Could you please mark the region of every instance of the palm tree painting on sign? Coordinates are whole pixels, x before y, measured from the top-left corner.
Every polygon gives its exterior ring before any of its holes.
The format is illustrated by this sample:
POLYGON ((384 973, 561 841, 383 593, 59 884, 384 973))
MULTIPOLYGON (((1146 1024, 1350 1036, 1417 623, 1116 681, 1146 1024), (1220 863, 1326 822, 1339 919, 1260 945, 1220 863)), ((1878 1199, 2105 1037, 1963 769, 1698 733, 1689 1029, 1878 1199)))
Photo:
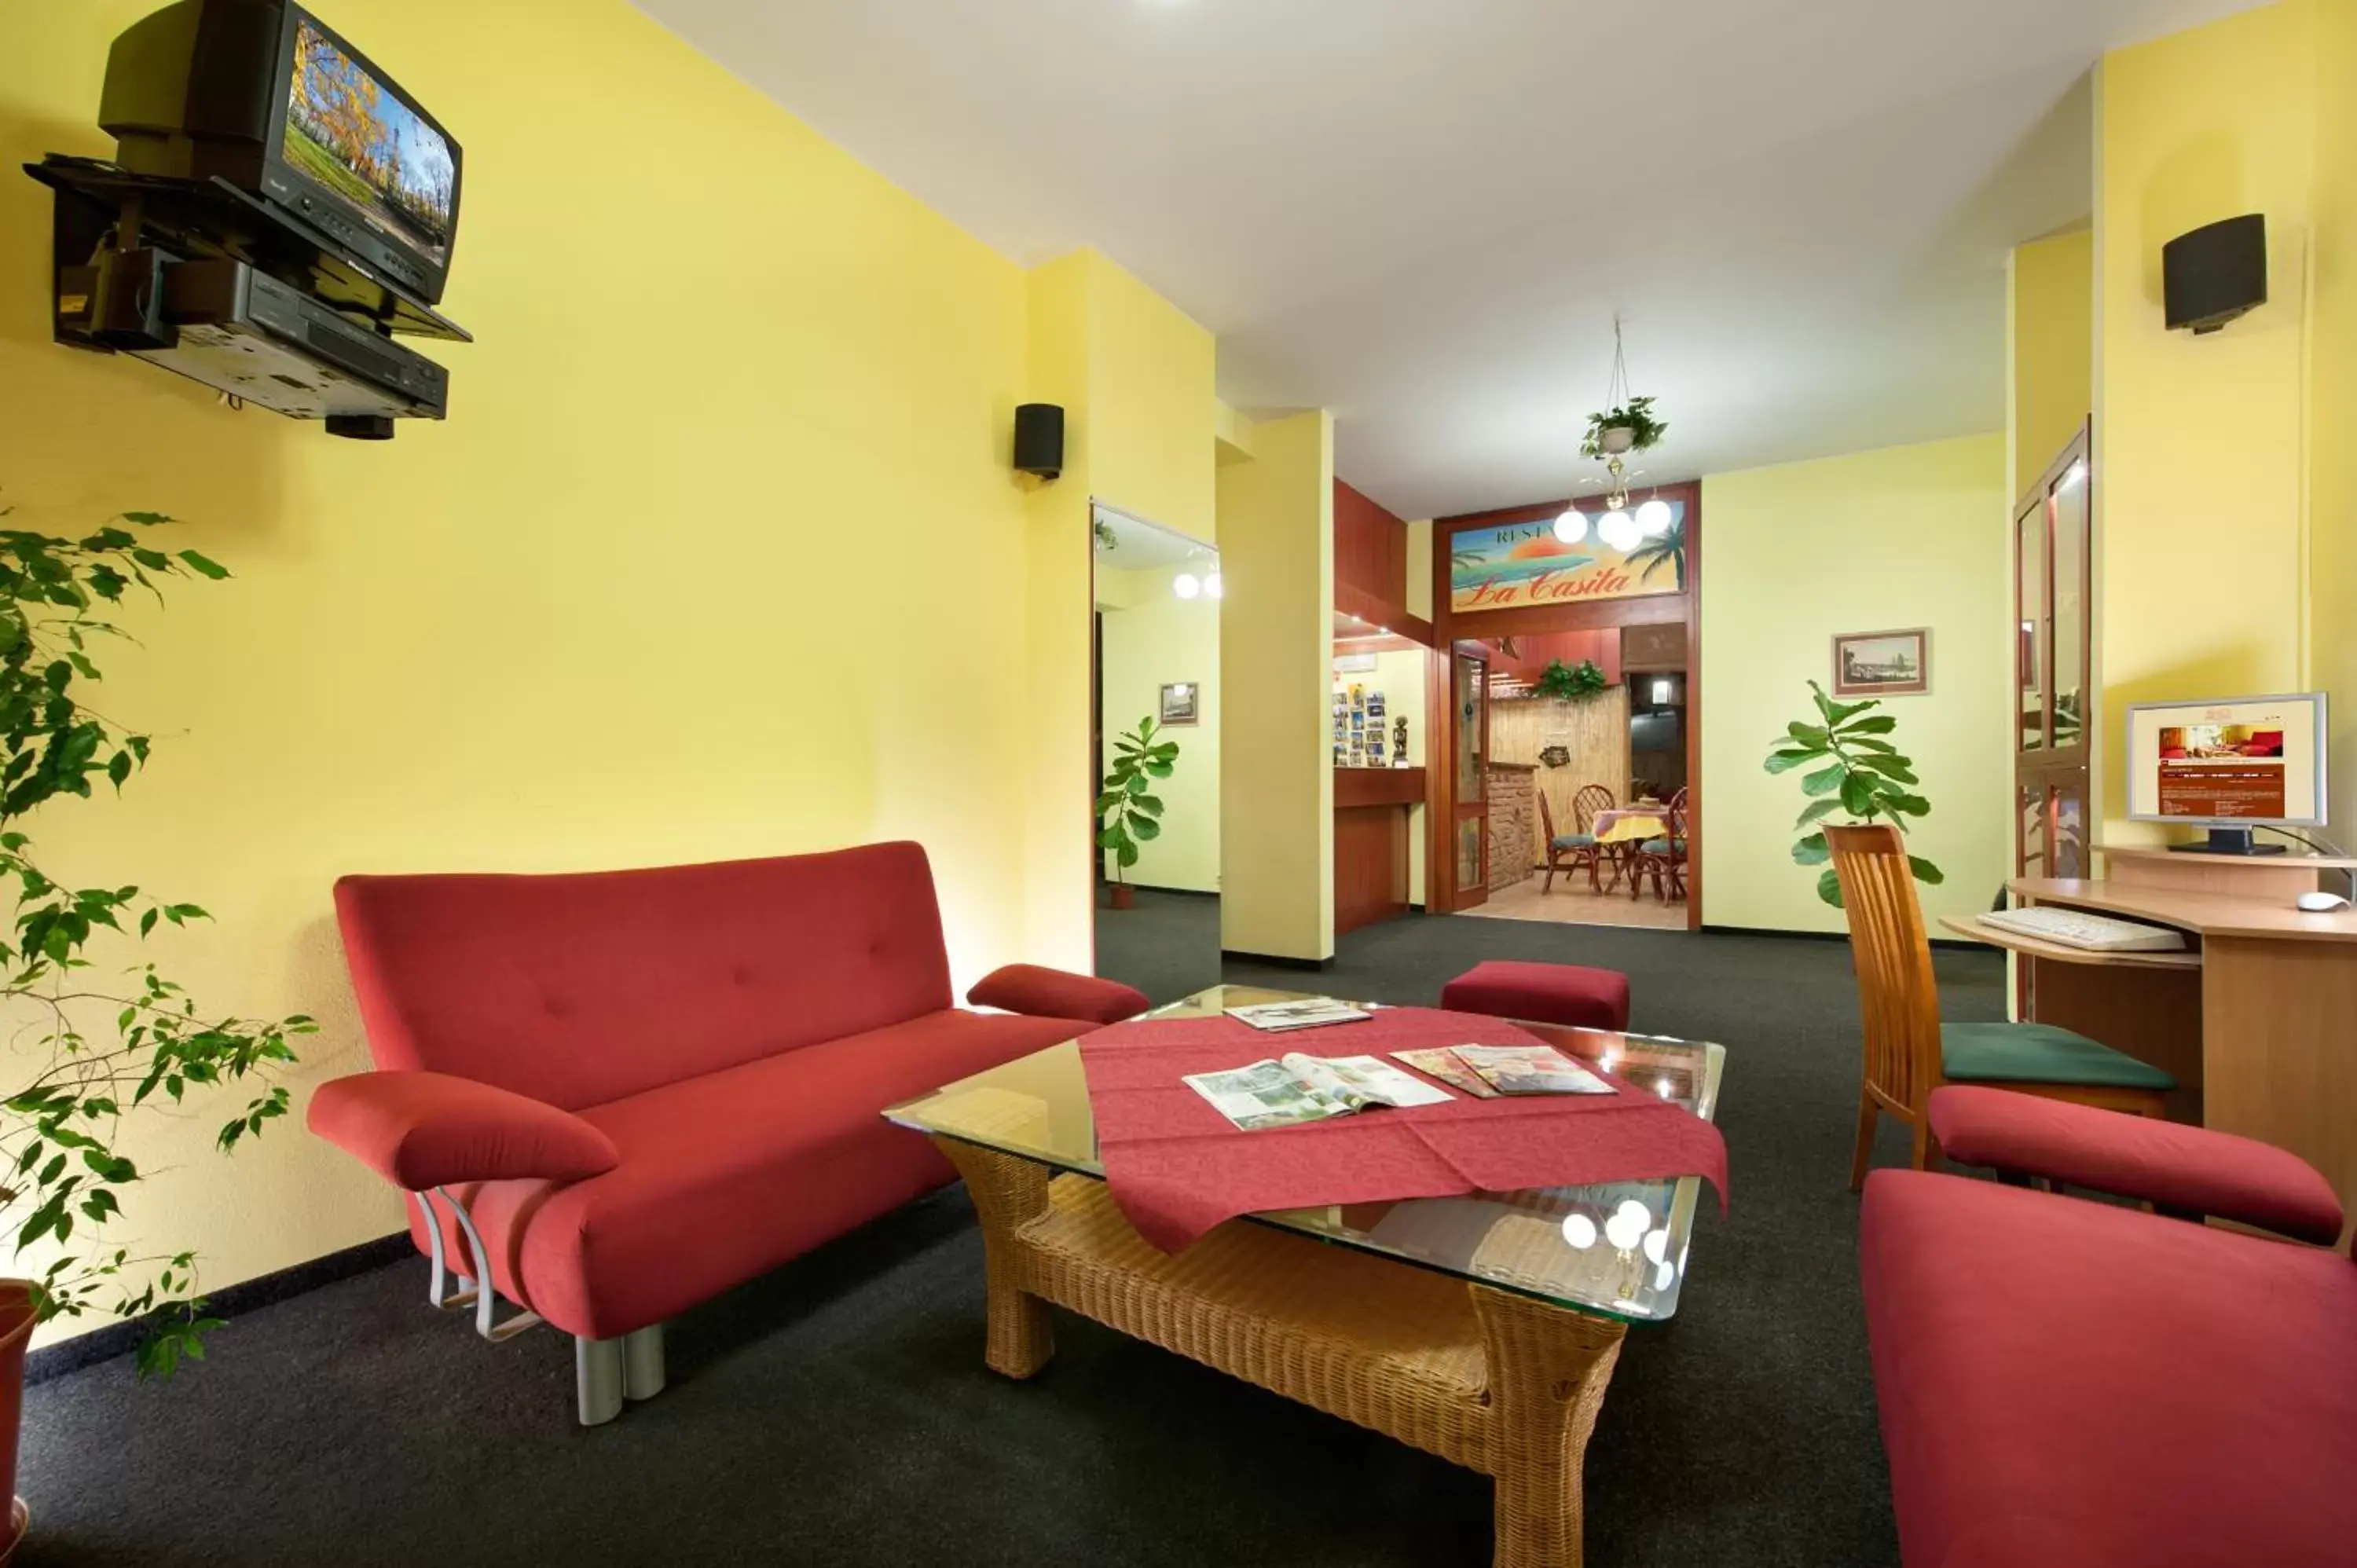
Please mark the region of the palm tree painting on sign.
POLYGON ((1687 562, 1684 518, 1682 510, 1664 533, 1647 539, 1625 556, 1627 566, 1637 570, 1641 582, 1652 579, 1663 565, 1670 566, 1672 583, 1681 591, 1685 587, 1687 562))

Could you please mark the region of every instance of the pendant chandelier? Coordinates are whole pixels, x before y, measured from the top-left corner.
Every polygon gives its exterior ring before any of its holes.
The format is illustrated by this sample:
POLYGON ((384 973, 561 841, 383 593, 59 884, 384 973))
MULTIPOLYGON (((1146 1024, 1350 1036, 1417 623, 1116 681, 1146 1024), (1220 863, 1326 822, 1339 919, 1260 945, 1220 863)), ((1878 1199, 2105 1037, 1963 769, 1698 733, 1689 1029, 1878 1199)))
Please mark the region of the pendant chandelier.
MULTIPOLYGON (((1605 410, 1590 415, 1581 448, 1583 456, 1603 461, 1608 474, 1607 510, 1594 521, 1597 535, 1602 543, 1623 553, 1636 548, 1645 538, 1665 535, 1674 520, 1672 507, 1654 494, 1631 511, 1627 458, 1657 444, 1668 426, 1652 414, 1652 397, 1632 395, 1628 376, 1621 318, 1616 310, 1613 321, 1615 350, 1605 410)), ((1588 516, 1575 507, 1566 510, 1555 523, 1555 537, 1567 543, 1577 543, 1587 536, 1588 516)))

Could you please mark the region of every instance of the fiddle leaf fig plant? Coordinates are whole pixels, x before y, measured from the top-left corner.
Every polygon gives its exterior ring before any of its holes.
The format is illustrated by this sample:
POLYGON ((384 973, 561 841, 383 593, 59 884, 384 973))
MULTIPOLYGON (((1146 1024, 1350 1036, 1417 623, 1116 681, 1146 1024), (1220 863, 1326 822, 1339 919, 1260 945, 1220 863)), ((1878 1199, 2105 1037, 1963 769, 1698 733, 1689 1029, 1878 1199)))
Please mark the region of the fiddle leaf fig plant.
MULTIPOLYGON (((102 680, 96 651, 127 634, 105 615, 136 589, 157 598, 164 578, 222 580, 228 570, 196 551, 155 549, 145 541, 174 520, 156 512, 133 512, 78 540, 0 527, 0 897, 14 906, 0 917, 0 1004, 9 1036, 0 1088, 0 1237, 13 1247, 16 1272, 28 1275, 38 1321, 106 1312, 146 1327, 135 1361, 140 1377, 171 1374, 185 1359, 199 1359, 215 1319, 205 1315, 190 1251, 143 1255, 105 1240, 144 1172, 120 1147, 124 1119, 270 1072, 296 1060, 291 1040, 317 1027, 303 1015, 264 1023, 210 1015, 151 961, 107 971, 91 947, 124 947, 208 918, 199 906, 156 897, 136 886, 71 887, 39 868, 26 825, 36 810, 67 796, 88 800, 101 782, 119 792, 148 761, 152 740, 84 704, 84 688, 102 680)), ((287 1111, 286 1090, 269 1086, 219 1127, 215 1146, 227 1153, 287 1111)))
POLYGON ((1151 791, 1153 780, 1171 778, 1179 749, 1177 742, 1157 740, 1157 724, 1151 715, 1144 717, 1135 730, 1116 736, 1116 757, 1112 769, 1105 777, 1095 807, 1102 822, 1097 843, 1114 854, 1114 882, 1140 858, 1139 843, 1158 837, 1166 803, 1151 791))
MULTIPOLYGON (((1904 833, 1912 820, 1931 812, 1911 760, 1889 738, 1896 730, 1897 718, 1878 712, 1879 700, 1843 703, 1830 699, 1817 682, 1810 681, 1818 722, 1793 721, 1764 762, 1766 772, 1778 775, 1808 766, 1800 784, 1810 801, 1796 820, 1795 830, 1808 830, 1792 847, 1792 859, 1802 866, 1821 866, 1816 891, 1824 902, 1839 908, 1844 903, 1822 824, 1840 814, 1846 825, 1886 821, 1904 833)), ((1909 861, 1914 878, 1928 885, 1942 884, 1945 875, 1928 859, 1910 854, 1909 861)))

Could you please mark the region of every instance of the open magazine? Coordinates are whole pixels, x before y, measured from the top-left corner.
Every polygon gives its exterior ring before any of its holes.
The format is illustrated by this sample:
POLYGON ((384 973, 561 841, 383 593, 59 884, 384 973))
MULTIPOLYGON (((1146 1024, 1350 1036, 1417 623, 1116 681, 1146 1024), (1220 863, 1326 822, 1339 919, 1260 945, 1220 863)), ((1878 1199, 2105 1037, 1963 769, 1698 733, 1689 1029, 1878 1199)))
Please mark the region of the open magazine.
POLYGON ((1609 1094, 1616 1092, 1610 1083, 1549 1047, 1461 1045, 1451 1048, 1451 1052, 1465 1068, 1481 1079, 1501 1095, 1609 1094))
POLYGON ((1281 1003, 1262 1004, 1224 1009, 1229 1015, 1264 1032, 1280 1032, 1366 1020, 1371 1014, 1332 998, 1318 997, 1281 1003))
POLYGON ((1267 1059, 1237 1069, 1185 1077, 1184 1080, 1242 1131, 1293 1125, 1349 1114, 1372 1105, 1407 1106, 1446 1102, 1451 1098, 1446 1090, 1428 1085, 1370 1055, 1327 1059, 1292 1052, 1278 1059, 1267 1059))

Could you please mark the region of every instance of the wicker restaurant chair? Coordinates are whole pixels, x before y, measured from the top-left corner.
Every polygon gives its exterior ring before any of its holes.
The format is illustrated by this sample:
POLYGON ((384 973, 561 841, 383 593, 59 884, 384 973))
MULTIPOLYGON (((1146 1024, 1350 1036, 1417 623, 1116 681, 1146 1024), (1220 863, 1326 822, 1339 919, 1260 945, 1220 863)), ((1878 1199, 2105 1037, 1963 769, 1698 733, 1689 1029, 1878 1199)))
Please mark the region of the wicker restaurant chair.
POLYGON ((1535 791, 1546 843, 1546 875, 1542 887, 1543 896, 1551 891, 1552 876, 1560 870, 1567 875, 1584 865, 1589 870, 1592 890, 1602 891, 1598 875, 1602 852, 1594 836, 1593 826, 1597 814, 1614 806, 1616 798, 1608 787, 1593 783, 1583 786, 1573 795, 1574 832, 1561 835, 1556 834, 1551 808, 1543 788, 1535 791))
POLYGON ((1926 1169, 1932 1145, 1925 1104, 1943 1082, 1971 1083, 2158 1118, 2177 1080, 2158 1068, 2071 1031, 2040 1023, 1941 1023, 1930 946, 1903 840, 1889 824, 1827 826, 1824 831, 1842 892, 1859 986, 1864 1028, 1864 1069, 1851 1187, 1863 1188, 1878 1115, 1888 1112, 1913 1128, 1913 1166, 1926 1169))

